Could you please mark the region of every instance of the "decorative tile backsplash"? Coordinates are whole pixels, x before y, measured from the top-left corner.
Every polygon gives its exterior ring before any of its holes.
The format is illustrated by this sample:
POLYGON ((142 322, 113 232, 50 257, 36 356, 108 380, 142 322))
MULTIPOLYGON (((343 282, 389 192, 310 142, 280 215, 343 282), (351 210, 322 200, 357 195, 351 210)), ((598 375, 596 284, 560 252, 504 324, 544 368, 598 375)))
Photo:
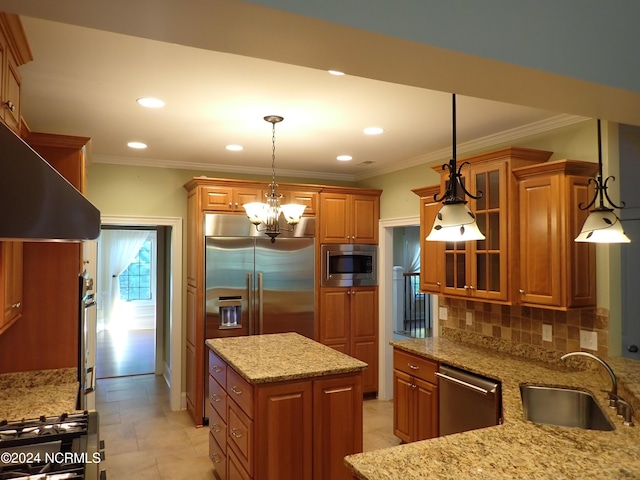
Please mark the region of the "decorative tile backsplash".
POLYGON ((608 309, 594 308, 567 312, 529 307, 503 305, 439 297, 439 306, 448 308, 447 320, 439 320, 443 335, 447 330, 462 331, 518 344, 527 345, 563 353, 582 350, 606 357, 608 353, 608 309), (589 336, 591 331, 597 333, 596 349, 580 348, 581 330, 589 336), (551 341, 543 340, 543 325, 548 325, 551 330, 551 341))

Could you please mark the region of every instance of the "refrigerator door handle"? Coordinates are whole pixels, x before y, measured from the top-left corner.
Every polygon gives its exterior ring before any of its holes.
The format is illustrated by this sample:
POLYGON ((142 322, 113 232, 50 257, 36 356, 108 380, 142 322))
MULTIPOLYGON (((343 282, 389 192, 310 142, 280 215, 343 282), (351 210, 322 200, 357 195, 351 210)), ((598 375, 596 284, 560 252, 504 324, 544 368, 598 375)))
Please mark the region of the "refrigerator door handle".
POLYGON ((253 285, 253 276, 250 272, 247 275, 247 282, 248 304, 248 334, 250 335, 254 334, 253 329, 253 317, 254 303, 253 292, 254 294, 253 285))
POLYGON ((264 315, 263 314, 264 310, 263 305, 263 274, 258 272, 258 297, 259 327, 259 334, 263 335, 263 319, 264 315))

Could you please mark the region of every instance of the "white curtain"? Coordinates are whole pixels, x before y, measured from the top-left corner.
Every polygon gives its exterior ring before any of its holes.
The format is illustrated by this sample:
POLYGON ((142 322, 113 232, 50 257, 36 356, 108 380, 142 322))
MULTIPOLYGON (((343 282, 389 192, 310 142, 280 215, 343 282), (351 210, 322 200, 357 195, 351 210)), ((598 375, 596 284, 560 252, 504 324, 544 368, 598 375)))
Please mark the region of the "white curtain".
POLYGON ((103 309, 103 320, 107 329, 117 326, 120 297, 119 275, 123 273, 134 259, 147 238, 149 231, 129 230, 102 230, 99 241, 101 249, 101 261, 102 269, 100 277, 102 287, 103 309))
POLYGON ((420 227, 406 227, 404 233, 404 245, 402 266, 405 272, 410 273, 420 272, 420 227))

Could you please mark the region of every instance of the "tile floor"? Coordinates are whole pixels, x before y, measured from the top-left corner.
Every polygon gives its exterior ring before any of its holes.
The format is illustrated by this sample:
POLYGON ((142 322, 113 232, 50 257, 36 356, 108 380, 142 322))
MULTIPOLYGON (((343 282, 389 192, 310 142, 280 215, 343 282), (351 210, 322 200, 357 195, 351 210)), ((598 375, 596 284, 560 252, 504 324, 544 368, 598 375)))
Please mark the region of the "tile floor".
MULTIPOLYGON (((213 480, 211 463, 208 457, 208 429, 194 427, 186 411, 172 412, 169 406, 169 390, 161 377, 150 375, 101 379, 97 383, 97 409, 100 413, 101 425, 101 437, 105 440, 107 479, 112 480, 213 480)), ((364 450, 368 451, 399 444, 399 440, 392 433, 392 402, 366 399, 364 406, 364 450)))

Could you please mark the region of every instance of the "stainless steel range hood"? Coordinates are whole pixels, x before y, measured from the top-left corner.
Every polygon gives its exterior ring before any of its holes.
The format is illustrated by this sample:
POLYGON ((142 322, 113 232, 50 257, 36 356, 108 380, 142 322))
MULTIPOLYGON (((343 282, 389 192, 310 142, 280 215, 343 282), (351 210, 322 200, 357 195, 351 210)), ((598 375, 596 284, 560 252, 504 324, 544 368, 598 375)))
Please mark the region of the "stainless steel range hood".
POLYGON ((80 241, 98 238, 100 232, 100 212, 72 185, 65 179, 25 142, 0 121, 0 240, 57 241, 80 241))

